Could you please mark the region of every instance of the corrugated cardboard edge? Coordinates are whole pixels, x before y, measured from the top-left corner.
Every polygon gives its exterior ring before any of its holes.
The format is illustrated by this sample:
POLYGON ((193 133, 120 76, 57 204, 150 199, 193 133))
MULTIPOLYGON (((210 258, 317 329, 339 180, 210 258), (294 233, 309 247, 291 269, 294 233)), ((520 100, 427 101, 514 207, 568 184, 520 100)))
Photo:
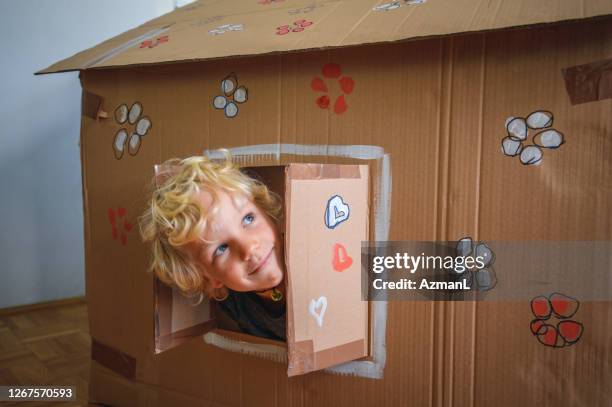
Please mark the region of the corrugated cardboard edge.
POLYGON ((362 357, 366 346, 365 340, 358 340, 334 347, 315 352, 313 348, 313 343, 310 339, 306 341, 296 342, 293 345, 288 368, 288 377, 299 375, 333 366, 348 360, 356 359, 362 357))
POLYGON ((572 105, 602 100, 612 98, 612 59, 603 60, 563 69, 562 72, 568 94, 572 105))
POLYGON ((247 336, 239 333, 217 329, 213 331, 206 333, 203 337, 204 342, 210 345, 215 346, 228 351, 245 354, 280 363, 285 363, 287 360, 287 349, 284 343, 251 336, 247 336))
MULTIPOLYGON (((382 147, 373 145, 310 145, 288 143, 260 144, 234 147, 228 149, 235 163, 246 166, 252 165, 258 160, 265 162, 273 161, 280 164, 281 155, 341 157, 363 160, 376 160, 378 178, 372 179, 372 201, 375 222, 374 237, 376 241, 388 240, 390 225, 392 184, 391 163, 390 154, 386 153, 382 147)), ((371 304, 372 319, 371 353, 371 360, 361 360, 349 362, 325 369, 326 371, 344 375, 351 375, 376 379, 382 379, 386 362, 386 339, 387 303, 383 301, 377 301, 371 304)), ((203 153, 212 159, 223 159, 222 151, 205 149, 203 153)))

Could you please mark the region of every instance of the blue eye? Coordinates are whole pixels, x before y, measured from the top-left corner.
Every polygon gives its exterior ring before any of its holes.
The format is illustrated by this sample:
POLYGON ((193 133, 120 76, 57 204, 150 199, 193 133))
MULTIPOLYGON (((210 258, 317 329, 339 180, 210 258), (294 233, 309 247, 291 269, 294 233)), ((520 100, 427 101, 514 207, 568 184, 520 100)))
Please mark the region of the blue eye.
POLYGON ((252 213, 248 213, 243 219, 243 224, 245 225, 249 225, 254 222, 255 218, 255 217, 252 213))
POLYGON ((228 249, 228 245, 226 244, 221 244, 220 247, 219 245, 213 254, 213 258, 214 257, 221 255, 228 249))

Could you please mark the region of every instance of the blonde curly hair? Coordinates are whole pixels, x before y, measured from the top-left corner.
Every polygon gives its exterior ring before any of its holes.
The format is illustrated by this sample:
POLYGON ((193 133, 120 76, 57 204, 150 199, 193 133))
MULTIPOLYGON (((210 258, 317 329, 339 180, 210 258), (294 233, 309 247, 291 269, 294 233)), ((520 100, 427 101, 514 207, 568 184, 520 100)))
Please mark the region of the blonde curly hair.
POLYGON ((279 197, 268 189, 263 183, 244 174, 232 160, 229 151, 221 150, 226 158, 222 161, 212 160, 205 156, 196 156, 183 159, 170 159, 162 164, 152 183, 153 189, 149 204, 139 219, 140 231, 143 241, 152 243, 152 258, 149 270, 155 274, 163 283, 176 287, 188 297, 199 297, 197 303, 201 302, 205 295, 210 298, 215 296, 206 273, 190 260, 190 257, 183 247, 189 243, 200 239, 206 228, 210 215, 217 211, 217 191, 222 190, 241 193, 250 199, 276 221, 281 210, 281 202, 279 197), (205 211, 194 197, 201 191, 208 191, 213 197, 213 204, 205 211))

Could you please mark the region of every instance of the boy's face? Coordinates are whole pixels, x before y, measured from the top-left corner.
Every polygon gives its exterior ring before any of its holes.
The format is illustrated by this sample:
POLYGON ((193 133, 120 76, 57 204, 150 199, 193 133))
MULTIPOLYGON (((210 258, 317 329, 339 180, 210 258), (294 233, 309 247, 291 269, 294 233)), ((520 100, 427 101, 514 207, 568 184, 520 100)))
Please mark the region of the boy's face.
MULTIPOLYGON (((204 242, 193 242, 187 245, 187 249, 194 260, 198 261, 209 278, 213 287, 218 288, 225 286, 235 291, 257 291, 272 288, 279 284, 283 278, 284 263, 282 257, 282 243, 274 222, 254 202, 242 194, 217 190, 216 212, 208 216, 208 223, 203 235, 204 242)), ((207 192, 200 192, 196 198, 206 211, 213 205, 212 195, 207 192)))

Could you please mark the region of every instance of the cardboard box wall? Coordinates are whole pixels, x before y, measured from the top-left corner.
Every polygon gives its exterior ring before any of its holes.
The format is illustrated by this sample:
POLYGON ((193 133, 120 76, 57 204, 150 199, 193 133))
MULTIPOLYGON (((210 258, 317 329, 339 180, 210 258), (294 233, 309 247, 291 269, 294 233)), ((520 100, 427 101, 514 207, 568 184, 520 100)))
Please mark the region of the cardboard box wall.
MULTIPOLYGON (((390 240, 453 240, 467 235, 483 240, 610 240, 612 235, 612 160, 612 103, 610 99, 571 106, 561 69, 609 58, 612 51, 612 19, 608 19, 500 32, 482 33, 393 44, 163 66, 83 71, 83 89, 101 96, 108 112, 121 103, 140 101, 154 125, 137 155, 113 159, 111 142, 118 125, 83 117, 81 138, 86 224, 87 291, 92 338, 134 358, 133 384, 142 392, 177 394, 202 400, 202 405, 484 405, 609 405, 612 397, 608 384, 612 378, 610 302, 583 303, 579 314, 586 333, 573 348, 545 348, 529 332, 529 303, 443 303, 420 302, 388 303, 385 378, 377 380, 318 372, 288 380, 284 365, 218 349, 196 339, 154 358, 152 351, 152 278, 144 272, 149 253, 133 231, 124 247, 109 237, 106 209, 124 205, 132 222, 144 206, 144 185, 151 176, 153 166, 167 158, 192 155, 206 149, 268 143, 378 145, 391 154, 393 184, 390 240), (540 108, 555 113, 554 127, 565 133, 566 142, 558 151, 546 152, 540 167, 525 166, 499 152, 507 117, 525 115, 540 108), (327 62, 339 63, 344 73, 355 79, 355 90, 347 99, 349 108, 342 116, 319 108, 309 84, 327 62), (236 119, 228 119, 211 105, 211 98, 219 92, 219 81, 232 71, 251 92, 236 119)), ((126 405, 119 392, 94 390, 101 383, 93 375, 91 392, 110 404, 126 405)), ((282 156, 279 162, 332 160, 324 157, 282 156)), ((158 405, 172 405, 171 396, 166 396, 158 405)), ((272 157, 255 164, 277 163, 272 157)))

